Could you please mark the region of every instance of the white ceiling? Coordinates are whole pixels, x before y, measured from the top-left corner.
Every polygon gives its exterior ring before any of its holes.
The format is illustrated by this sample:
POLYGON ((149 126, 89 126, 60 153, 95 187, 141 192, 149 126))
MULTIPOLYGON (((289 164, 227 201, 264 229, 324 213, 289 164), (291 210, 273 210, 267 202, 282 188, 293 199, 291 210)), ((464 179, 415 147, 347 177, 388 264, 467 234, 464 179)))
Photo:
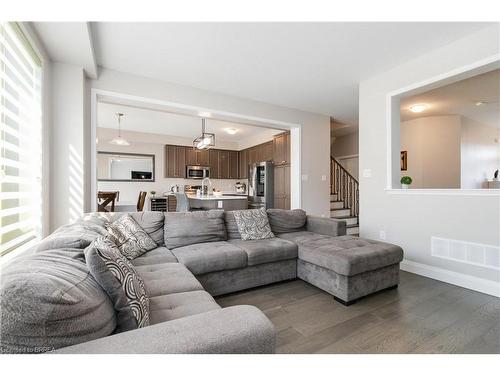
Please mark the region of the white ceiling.
POLYGON ((97 66, 93 49, 93 40, 90 23, 85 22, 35 22, 31 24, 39 37, 42 41, 46 50, 52 61, 65 63, 82 67, 89 78, 97 78, 97 66))
POLYGON ((403 121, 426 116, 443 115, 460 115, 468 118, 487 126, 500 128, 500 70, 497 69, 492 71, 469 78, 416 95, 401 99, 401 118, 403 121), (420 113, 414 113, 409 110, 410 106, 422 103, 428 105, 428 109, 420 113), (479 106, 475 106, 480 100, 486 104, 479 106))
POLYGON ((411 23, 229 23, 100 23, 92 23, 97 63, 106 68, 231 95, 333 116, 337 122, 358 125, 358 86, 359 82, 428 51, 492 24, 463 22, 411 23))
MULTIPOLYGON (((201 118, 197 117, 177 114, 158 110, 153 110, 117 104, 98 102, 97 121, 98 127, 105 128, 117 129, 117 117, 116 113, 124 113, 121 124, 122 129, 128 131, 167 135, 192 139, 200 135, 201 131, 201 118)), ((247 146, 249 144, 254 145, 265 141, 272 140, 273 136, 284 131, 282 130, 273 129, 222 121, 208 118, 206 122, 206 131, 211 132, 216 134, 216 141, 232 142, 247 146), (228 134, 225 130, 229 128, 237 129, 237 133, 233 135, 228 134)))

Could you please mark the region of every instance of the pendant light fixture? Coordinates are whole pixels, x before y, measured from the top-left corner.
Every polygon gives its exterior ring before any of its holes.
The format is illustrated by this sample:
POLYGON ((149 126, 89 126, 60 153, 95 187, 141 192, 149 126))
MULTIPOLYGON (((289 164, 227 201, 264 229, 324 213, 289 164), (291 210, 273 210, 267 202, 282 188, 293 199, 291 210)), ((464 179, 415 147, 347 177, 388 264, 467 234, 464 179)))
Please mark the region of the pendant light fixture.
POLYGON ((208 133, 204 130, 206 130, 206 119, 202 117, 202 131, 201 135, 196 138, 193 142, 193 148, 200 150, 204 149, 208 149, 214 147, 215 145, 215 134, 213 133, 208 133))
POLYGON ((118 120, 118 136, 109 141, 109 143, 114 145, 121 146, 129 146, 130 144, 127 140, 121 137, 121 119, 124 114, 122 113, 116 113, 118 120))

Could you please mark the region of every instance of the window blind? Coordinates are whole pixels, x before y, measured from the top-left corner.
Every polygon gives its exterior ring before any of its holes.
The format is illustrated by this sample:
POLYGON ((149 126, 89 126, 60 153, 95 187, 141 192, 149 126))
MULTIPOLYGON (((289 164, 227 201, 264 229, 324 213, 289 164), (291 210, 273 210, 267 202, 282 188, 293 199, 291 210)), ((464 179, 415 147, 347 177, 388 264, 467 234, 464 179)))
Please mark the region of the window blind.
POLYGON ((42 147, 41 106, 41 61, 17 23, 1 22, 0 27, 0 106, 1 114, 0 149, 0 256, 20 247, 26 246, 39 237, 41 232, 41 214, 42 200, 41 191, 42 147))

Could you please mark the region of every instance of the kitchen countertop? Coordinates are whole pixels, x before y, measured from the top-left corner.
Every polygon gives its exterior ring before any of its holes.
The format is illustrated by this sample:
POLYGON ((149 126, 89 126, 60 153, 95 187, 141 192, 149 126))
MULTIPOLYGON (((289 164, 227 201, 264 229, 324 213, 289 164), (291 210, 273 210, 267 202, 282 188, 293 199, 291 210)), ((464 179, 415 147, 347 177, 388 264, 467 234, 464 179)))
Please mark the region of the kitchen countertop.
POLYGON ((187 195, 188 199, 205 200, 244 200, 248 199, 247 195, 239 195, 235 194, 233 195, 226 195, 218 196, 218 197, 213 195, 205 196, 187 195))

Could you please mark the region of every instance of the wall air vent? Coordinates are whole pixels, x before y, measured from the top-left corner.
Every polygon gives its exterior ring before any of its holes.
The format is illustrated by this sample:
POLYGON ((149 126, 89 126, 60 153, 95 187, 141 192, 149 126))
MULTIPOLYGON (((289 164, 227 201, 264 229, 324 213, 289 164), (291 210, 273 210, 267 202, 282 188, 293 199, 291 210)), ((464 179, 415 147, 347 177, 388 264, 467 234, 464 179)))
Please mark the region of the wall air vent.
POLYGON ((474 265, 491 269, 500 270, 500 246, 495 246, 469 242, 442 238, 438 237, 431 237, 431 255, 435 257, 441 258, 474 265))

